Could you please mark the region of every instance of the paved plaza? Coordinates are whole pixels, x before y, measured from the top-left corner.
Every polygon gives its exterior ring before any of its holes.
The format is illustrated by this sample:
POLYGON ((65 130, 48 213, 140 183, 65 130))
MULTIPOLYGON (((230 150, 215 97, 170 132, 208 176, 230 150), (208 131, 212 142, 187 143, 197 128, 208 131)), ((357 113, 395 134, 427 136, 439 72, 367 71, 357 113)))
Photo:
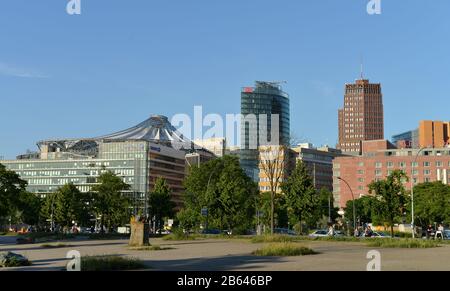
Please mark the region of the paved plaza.
POLYGON ((41 244, 31 244, 19 245, 15 244, 15 237, 0 237, 0 251, 12 251, 27 256, 32 263, 30 267, 12 268, 7 270, 64 270, 67 263, 66 255, 69 250, 78 250, 83 255, 111 255, 136 257, 140 259, 152 270, 187 271, 296 271, 330 270, 335 271, 351 270, 364 272, 369 261, 366 257, 368 252, 373 249, 380 251, 381 255, 381 270, 405 270, 409 271, 424 270, 445 270, 450 271, 450 245, 429 249, 381 249, 371 248, 361 243, 343 242, 307 241, 301 243, 321 253, 313 256, 285 257, 261 257, 252 255, 251 252, 262 246, 262 244, 255 244, 243 239, 207 239, 191 241, 165 241, 159 238, 152 240, 152 244, 172 248, 167 250, 155 251, 137 251, 128 249, 127 240, 81 240, 63 241, 68 247, 51 249, 41 247, 41 244))

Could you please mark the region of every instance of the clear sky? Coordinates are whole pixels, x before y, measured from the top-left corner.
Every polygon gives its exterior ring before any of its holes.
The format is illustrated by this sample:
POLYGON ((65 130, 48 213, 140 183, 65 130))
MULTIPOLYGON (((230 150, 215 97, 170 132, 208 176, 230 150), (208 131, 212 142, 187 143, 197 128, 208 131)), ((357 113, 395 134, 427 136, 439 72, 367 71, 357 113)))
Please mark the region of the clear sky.
POLYGON ((358 79, 361 55, 364 60, 365 76, 373 82, 380 82, 384 93, 385 137, 417 127, 419 119, 449 119, 450 65, 450 0, 382 0, 382 15, 367 15, 365 0, 82 0, 82 15, 69 16, 64 9, 68 0, 0 0, 0 156, 12 158, 28 149, 36 150, 35 142, 42 139, 61 137, 88 137, 106 134, 132 126, 154 114, 172 115, 178 113, 193 114, 193 105, 202 105, 204 113, 240 113, 240 87, 252 85, 255 80, 287 80, 284 89, 291 95, 291 129, 294 134, 317 145, 326 144, 335 145, 337 138, 337 111, 343 102, 344 84, 358 79))

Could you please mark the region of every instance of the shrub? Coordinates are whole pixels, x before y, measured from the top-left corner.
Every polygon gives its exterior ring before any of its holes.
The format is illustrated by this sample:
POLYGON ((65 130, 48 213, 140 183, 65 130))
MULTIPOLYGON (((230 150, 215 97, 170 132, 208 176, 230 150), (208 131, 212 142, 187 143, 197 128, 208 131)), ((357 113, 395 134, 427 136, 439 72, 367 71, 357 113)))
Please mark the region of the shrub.
POLYGON ((299 256, 316 254, 318 253, 309 248, 302 246, 290 243, 278 243, 274 244, 271 244, 263 247, 251 253, 258 256, 299 256))
POLYGON ((283 235, 264 235, 260 236, 256 236, 252 238, 251 242, 254 243, 266 243, 285 242, 292 242, 296 240, 296 238, 291 236, 283 235))
POLYGON ((162 240, 172 240, 176 241, 187 240, 194 240, 200 237, 199 235, 195 234, 184 233, 182 229, 176 228, 178 229, 174 229, 172 233, 168 235, 163 236, 162 240))
POLYGON ((364 242, 366 242, 368 246, 374 247, 389 248, 429 248, 438 247, 439 243, 436 241, 429 240, 413 239, 369 239, 364 242))
POLYGON ((0 267, 12 267, 27 266, 31 265, 30 261, 24 256, 15 253, 9 252, 0 252, 0 267))

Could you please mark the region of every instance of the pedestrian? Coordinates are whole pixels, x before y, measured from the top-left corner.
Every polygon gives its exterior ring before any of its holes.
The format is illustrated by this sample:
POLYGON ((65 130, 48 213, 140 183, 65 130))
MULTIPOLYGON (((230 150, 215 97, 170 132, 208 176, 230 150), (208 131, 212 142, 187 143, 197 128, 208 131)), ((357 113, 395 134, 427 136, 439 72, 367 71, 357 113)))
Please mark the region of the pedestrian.
POLYGON ((359 229, 357 226, 354 231, 354 235, 355 237, 359 237, 360 235, 359 229))
POLYGON ((332 236, 333 237, 335 235, 334 226, 330 224, 328 232, 328 236, 332 236))
POLYGON ((440 224, 437 231, 435 236, 437 240, 439 238, 442 239, 443 239, 444 229, 443 225, 441 224, 440 224))
POLYGON ((432 236, 433 232, 433 228, 431 224, 429 224, 426 231, 427 239, 430 239, 432 236))

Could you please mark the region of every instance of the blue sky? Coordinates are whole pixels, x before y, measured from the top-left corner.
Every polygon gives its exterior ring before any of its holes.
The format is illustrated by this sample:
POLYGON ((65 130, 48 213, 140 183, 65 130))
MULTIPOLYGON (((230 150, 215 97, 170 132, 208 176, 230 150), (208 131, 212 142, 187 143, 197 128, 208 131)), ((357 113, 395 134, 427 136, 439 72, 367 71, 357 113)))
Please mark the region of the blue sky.
POLYGON ((420 119, 448 119, 450 64, 450 0, 382 0, 382 14, 371 16, 366 13, 367 0, 103 0, 82 0, 82 15, 70 16, 65 12, 66 0, 31 1, 27 0, 1 0, 0 8, 0 156, 11 158, 27 149, 35 149, 35 142, 41 139, 60 137, 87 137, 105 134, 129 127, 145 119, 151 114, 171 115, 178 113, 193 114, 193 105, 202 105, 204 113, 240 113, 240 87, 252 85, 255 80, 287 80, 284 89, 291 95, 291 129, 294 134, 317 145, 326 144, 335 145, 337 138, 337 109, 342 106, 344 84, 355 80, 359 75, 360 59, 363 54, 366 77, 375 82, 381 82, 384 95, 386 137, 416 127, 420 119))

